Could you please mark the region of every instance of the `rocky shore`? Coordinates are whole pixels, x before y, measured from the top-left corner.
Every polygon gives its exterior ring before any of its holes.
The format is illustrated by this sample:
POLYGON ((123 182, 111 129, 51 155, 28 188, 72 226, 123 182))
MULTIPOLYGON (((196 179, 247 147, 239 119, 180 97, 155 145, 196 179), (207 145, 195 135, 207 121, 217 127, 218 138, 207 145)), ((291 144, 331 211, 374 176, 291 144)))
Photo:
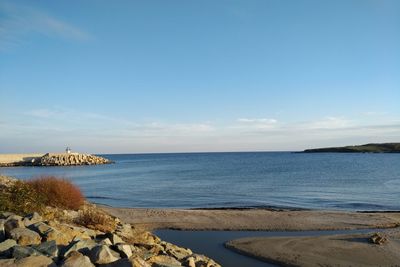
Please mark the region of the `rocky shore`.
POLYGON ((34 157, 28 156, 25 157, 22 155, 18 157, 14 157, 10 156, 13 160, 5 160, 1 161, 2 157, 7 159, 7 155, 2 155, 0 158, 0 167, 26 166, 67 166, 88 165, 109 164, 113 162, 105 158, 89 154, 73 153, 48 153, 43 155, 34 157))
MULTIPOLYGON (((180 247, 162 240, 153 234, 149 232, 126 223, 121 222, 118 218, 111 216, 90 203, 86 203, 79 211, 57 209, 48 206, 42 215, 35 212, 24 216, 9 212, 0 212, 0 266, 20 267, 43 266, 85 267, 98 266, 172 267, 186 266, 191 267, 220 267, 217 263, 205 256, 194 253, 189 249, 180 247)), ((0 180, 2 186, 6 187, 11 185, 16 181, 3 176, 0 180)))

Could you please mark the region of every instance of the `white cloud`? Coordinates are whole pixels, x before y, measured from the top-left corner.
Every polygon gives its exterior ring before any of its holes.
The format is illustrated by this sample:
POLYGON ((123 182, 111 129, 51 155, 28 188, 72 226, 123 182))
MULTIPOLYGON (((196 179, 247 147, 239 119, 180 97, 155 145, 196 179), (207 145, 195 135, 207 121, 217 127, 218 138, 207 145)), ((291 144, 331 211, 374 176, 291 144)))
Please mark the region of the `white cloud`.
POLYGON ((34 33, 71 40, 85 41, 91 38, 91 35, 79 28, 67 22, 46 13, 46 12, 33 7, 14 3, 14 2, 5 1, 0 3, 0 50, 6 50, 21 45, 29 34, 33 34, 34 33))
POLYGON ((305 129, 337 129, 349 127, 354 125, 352 121, 344 118, 338 117, 325 117, 325 118, 315 121, 305 123, 299 127, 303 127, 305 129))
POLYGON ((274 124, 278 122, 276 119, 262 118, 240 118, 236 121, 244 123, 261 123, 274 124))

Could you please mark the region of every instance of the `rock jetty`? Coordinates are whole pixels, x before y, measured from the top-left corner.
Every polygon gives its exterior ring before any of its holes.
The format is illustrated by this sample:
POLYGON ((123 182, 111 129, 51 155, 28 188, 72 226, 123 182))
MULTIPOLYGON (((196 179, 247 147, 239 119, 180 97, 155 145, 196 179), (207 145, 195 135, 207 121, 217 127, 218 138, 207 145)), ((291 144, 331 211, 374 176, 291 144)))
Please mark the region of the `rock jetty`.
POLYGON ((89 165, 108 164, 112 162, 105 158, 89 154, 70 153, 54 154, 47 153, 39 159, 38 165, 43 166, 60 166, 83 165, 89 165))
POLYGON ((6 159, 8 155, 3 155, 0 158, 0 167, 25 166, 69 166, 84 165, 88 165, 109 164, 113 162, 105 158, 89 154, 73 153, 48 153, 43 155, 34 157, 28 156, 24 158, 23 154, 19 157, 13 157, 13 161, 1 160, 2 157, 6 159))

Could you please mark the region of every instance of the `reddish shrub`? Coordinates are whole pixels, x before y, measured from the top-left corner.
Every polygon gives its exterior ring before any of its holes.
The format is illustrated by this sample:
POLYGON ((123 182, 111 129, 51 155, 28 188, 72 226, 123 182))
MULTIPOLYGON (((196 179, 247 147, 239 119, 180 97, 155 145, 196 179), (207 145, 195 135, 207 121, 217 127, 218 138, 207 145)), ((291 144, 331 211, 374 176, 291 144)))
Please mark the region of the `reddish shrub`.
POLYGON ((28 181, 28 184, 32 186, 38 194, 38 198, 42 200, 45 205, 50 206, 66 209, 70 209, 77 210, 84 203, 84 198, 79 188, 73 184, 68 180, 59 178, 52 176, 43 176, 38 178, 28 181))

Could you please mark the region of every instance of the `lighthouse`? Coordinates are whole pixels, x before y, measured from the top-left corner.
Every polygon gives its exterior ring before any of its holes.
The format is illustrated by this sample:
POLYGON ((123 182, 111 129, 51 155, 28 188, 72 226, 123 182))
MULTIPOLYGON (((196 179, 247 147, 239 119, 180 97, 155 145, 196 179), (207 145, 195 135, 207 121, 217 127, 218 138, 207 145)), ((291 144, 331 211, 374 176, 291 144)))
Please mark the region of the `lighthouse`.
POLYGON ((70 154, 71 152, 71 150, 68 146, 65 151, 66 151, 67 154, 70 154))

